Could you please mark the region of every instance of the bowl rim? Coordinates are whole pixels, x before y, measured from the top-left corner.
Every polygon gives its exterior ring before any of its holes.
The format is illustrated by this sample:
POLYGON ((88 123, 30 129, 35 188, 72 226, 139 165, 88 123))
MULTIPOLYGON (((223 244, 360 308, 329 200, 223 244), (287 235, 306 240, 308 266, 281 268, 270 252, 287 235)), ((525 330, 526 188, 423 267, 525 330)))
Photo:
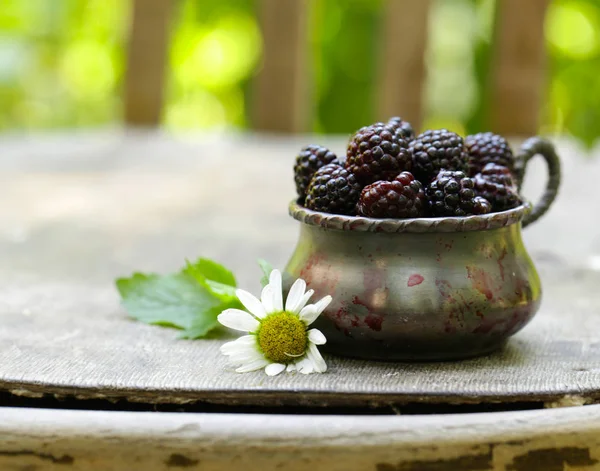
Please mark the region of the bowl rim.
POLYGON ((437 233, 481 231, 497 229, 516 224, 522 221, 532 208, 531 204, 525 200, 520 206, 501 212, 461 217, 416 218, 404 219, 380 219, 357 216, 348 216, 315 211, 306 208, 300 205, 297 200, 292 200, 289 206, 289 215, 304 224, 338 231, 349 232, 398 233, 437 233))

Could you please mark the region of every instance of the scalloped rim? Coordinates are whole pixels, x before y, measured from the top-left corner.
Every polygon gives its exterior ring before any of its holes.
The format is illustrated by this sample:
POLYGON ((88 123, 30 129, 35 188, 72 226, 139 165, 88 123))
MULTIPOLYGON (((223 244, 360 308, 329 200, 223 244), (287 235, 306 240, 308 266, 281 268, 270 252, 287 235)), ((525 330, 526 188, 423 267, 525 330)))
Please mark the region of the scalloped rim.
POLYGON ((531 211, 532 207, 530 203, 526 202, 515 208, 502 212, 463 217, 423 218, 401 219, 379 219, 363 217, 339 215, 313 211, 300 205, 294 199, 289 206, 289 214, 295 219, 308 225, 341 231, 387 233, 437 233, 481 231, 496 229, 518 223, 531 211))

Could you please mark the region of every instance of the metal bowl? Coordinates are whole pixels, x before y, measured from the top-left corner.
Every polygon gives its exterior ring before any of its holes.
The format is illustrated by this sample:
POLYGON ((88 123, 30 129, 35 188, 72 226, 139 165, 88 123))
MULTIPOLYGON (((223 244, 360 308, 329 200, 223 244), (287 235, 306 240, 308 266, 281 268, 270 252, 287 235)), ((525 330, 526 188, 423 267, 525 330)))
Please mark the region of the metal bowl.
POLYGON ((559 160, 551 143, 540 138, 533 138, 525 142, 518 156, 517 175, 521 183, 528 160, 539 153, 548 162, 549 176, 546 192, 538 205, 532 206, 528 203, 507 211, 480 216, 394 220, 344 216, 311 211, 294 202, 290 203, 290 215, 301 222, 300 239, 286 269, 292 277, 302 277, 318 296, 333 295, 333 301, 316 325, 327 336, 326 350, 340 355, 381 360, 452 360, 486 354, 502 346, 508 338, 526 325, 539 309, 542 292, 539 277, 522 241, 521 228, 538 219, 549 207, 556 195, 560 180, 559 160))

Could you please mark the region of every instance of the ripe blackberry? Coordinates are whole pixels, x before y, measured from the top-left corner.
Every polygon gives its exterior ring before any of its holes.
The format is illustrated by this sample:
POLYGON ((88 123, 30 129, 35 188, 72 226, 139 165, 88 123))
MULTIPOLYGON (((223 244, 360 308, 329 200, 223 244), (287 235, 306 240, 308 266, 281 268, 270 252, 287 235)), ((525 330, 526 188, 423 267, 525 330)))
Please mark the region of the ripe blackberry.
POLYGON ((409 172, 403 172, 392 181, 379 181, 365 187, 362 192, 358 204, 358 213, 364 216, 378 218, 415 218, 423 216, 427 205, 427 201, 421 183, 415 179, 413 175, 409 172))
POLYGON ((407 140, 399 137, 396 128, 383 123, 376 123, 362 128, 354 134, 349 143, 347 151, 346 169, 355 174, 358 181, 365 185, 381 180, 392 180, 403 171, 410 171, 412 166, 412 154, 409 148, 407 140))
POLYGON ((461 171, 466 171, 467 155, 462 138, 456 134, 445 129, 439 130, 428 130, 418 136, 410 143, 410 147, 413 152, 413 172, 417 178, 426 184, 432 181, 436 176, 440 170, 461 171))
POLYGON ((340 164, 335 154, 325 147, 317 145, 308 145, 302 149, 296 158, 294 169, 294 177, 297 193, 301 201, 304 201, 307 189, 314 174, 317 170, 325 165, 332 163, 340 164))
POLYGON ((500 183, 495 182, 483 177, 480 173, 474 178, 475 188, 475 193, 479 196, 483 197, 491 203, 493 212, 504 211, 515 207, 520 204, 520 198, 514 189, 500 183))
POLYGON ((493 163, 488 163, 482 168, 481 173, 476 175, 476 177, 479 176, 495 183, 501 184, 508 187, 512 189, 516 189, 513 176, 511 172, 507 167, 503 166, 493 163))
POLYGON ((476 204, 481 206, 481 202, 475 201, 476 195, 474 190, 475 184, 473 179, 466 177, 465 173, 461 171, 448 171, 442 170, 428 187, 426 192, 429 202, 429 209, 433 216, 465 216, 475 214, 475 210, 476 204))
POLYGON ((489 163, 494 163, 506 167, 512 172, 514 171, 515 159, 511 149, 508 143, 502 136, 488 132, 467 136, 465 139, 465 146, 469 155, 468 160, 468 175, 473 176, 481 172, 484 166, 489 163))
POLYGON ((476 196, 473 201, 474 203, 473 213, 477 215, 487 214, 492 211, 492 206, 490 202, 484 198, 479 196, 476 196))
POLYGON ((337 214, 354 215, 356 212, 356 205, 361 192, 362 187, 356 180, 355 176, 341 166, 336 164, 328 164, 316 171, 308 187, 305 206, 310 209, 320 211, 337 214))
POLYGON ((388 120, 387 125, 394 128, 396 137, 404 139, 410 141, 415 138, 415 134, 411 124, 399 117, 393 117, 388 120))

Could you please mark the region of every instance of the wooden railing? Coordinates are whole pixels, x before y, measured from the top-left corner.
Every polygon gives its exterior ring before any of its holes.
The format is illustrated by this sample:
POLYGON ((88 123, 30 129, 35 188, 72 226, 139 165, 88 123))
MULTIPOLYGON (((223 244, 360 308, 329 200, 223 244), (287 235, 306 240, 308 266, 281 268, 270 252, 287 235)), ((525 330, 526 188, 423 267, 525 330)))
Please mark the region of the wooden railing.
MULTIPOLYGON (((488 119, 494 131, 511 136, 536 134, 545 78, 544 16, 550 0, 497 0, 492 69, 488 74, 491 93, 488 119)), ((312 106, 309 78, 306 73, 309 60, 307 32, 308 0, 260 0, 260 21, 264 42, 263 65, 255 80, 251 105, 252 126, 255 130, 289 132, 308 131, 312 106)), ((419 128, 423 117, 423 86, 426 74, 424 59, 428 35, 428 20, 431 7, 431 0, 387 0, 381 39, 384 43, 378 87, 377 109, 379 116, 401 115, 419 128)), ((129 46, 129 55, 124 98, 126 123, 133 125, 159 125, 162 113, 166 56, 168 49, 172 0, 133 0, 134 5, 129 46)))

